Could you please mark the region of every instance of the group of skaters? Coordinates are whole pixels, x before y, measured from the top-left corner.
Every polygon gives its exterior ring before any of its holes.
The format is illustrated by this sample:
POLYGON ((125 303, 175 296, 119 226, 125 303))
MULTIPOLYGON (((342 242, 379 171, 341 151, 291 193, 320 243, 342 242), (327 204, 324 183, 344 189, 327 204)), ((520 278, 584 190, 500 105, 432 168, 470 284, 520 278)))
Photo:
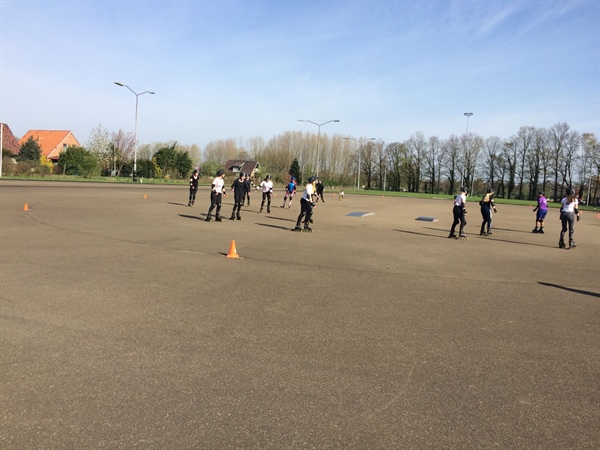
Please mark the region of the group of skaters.
MULTIPOLYGON (((310 176, 306 184, 300 202, 300 211, 294 231, 312 232, 309 224, 313 222, 312 218, 314 204, 320 200, 324 203, 324 188, 317 176, 310 176)), ((240 172, 239 177, 235 179, 231 186, 234 198, 234 206, 229 220, 241 220, 241 209, 245 202, 250 206, 250 194, 253 184, 250 178, 244 172, 240 172)), ((223 197, 227 197, 225 186, 225 170, 219 170, 211 185, 211 203, 205 221, 209 222, 213 220, 213 211, 215 211, 214 221, 222 222, 221 210, 223 197)), ((262 197, 259 213, 263 212, 266 203, 266 212, 271 214, 271 205, 273 194, 273 184, 271 175, 267 174, 256 189, 261 191, 262 197)), ((296 194, 297 186, 296 178, 292 176, 286 186, 283 203, 279 208, 285 208, 287 202, 289 209, 296 194)), ((190 178, 188 207, 193 207, 198 189, 199 171, 195 169, 190 178)))
MULTIPOLYGON (((574 239, 574 222, 580 220, 580 213, 578 209, 579 202, 573 189, 569 188, 566 191, 566 195, 561 201, 560 213, 561 229, 558 247, 564 249, 572 249, 577 248, 574 239), (564 239, 567 229, 569 241, 567 246, 564 239)), ((464 232, 464 228, 467 224, 466 217, 467 213, 466 208, 466 200, 468 192, 468 188, 463 186, 460 193, 454 198, 453 214, 454 220, 448 237, 458 239, 468 239, 464 232), (456 226, 459 225, 459 235, 455 234, 456 226)), ((492 211, 497 214, 497 209, 494 203, 494 190, 490 188, 479 202, 481 213, 483 219, 480 230, 480 236, 492 236, 492 211)), ((536 219, 535 228, 531 231, 536 234, 544 234, 544 221, 548 211, 548 202, 543 191, 539 191, 538 194, 537 204, 533 211, 536 215, 536 219)))

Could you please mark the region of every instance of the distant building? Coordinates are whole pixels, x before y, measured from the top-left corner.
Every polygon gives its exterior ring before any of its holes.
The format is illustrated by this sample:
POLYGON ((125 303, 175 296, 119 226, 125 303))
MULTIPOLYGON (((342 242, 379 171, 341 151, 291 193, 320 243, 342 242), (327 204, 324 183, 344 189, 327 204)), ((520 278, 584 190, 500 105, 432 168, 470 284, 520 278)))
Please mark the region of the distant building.
POLYGON ((260 171, 260 164, 256 161, 234 160, 228 160, 225 164, 224 168, 228 171, 232 172, 236 174, 240 172, 244 172, 248 176, 254 178, 260 171))
POLYGON ((42 155, 46 157, 54 162, 58 161, 60 153, 70 146, 82 147, 71 131, 65 130, 29 130, 19 141, 19 147, 24 143, 28 141, 30 137, 37 141, 40 146, 42 155))
POLYGON ((16 155, 19 153, 20 147, 19 143, 17 139, 12 132, 9 126, 5 123, 1 123, 2 128, 1 133, 2 131, 2 150, 8 150, 12 155, 16 155))

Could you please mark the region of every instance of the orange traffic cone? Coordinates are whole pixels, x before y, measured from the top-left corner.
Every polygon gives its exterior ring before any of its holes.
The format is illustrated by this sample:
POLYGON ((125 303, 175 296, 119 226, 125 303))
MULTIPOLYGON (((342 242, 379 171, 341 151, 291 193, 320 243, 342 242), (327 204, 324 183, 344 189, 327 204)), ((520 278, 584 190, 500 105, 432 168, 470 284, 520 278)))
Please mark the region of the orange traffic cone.
POLYGON ((239 255, 237 254, 235 240, 232 240, 231 243, 230 249, 228 255, 227 253, 227 258, 239 258, 239 255))
POLYGON ((30 210, 27 203, 25 203, 23 209, 24 211, 28 211, 30 210))
POLYGON ((144 199, 147 199, 147 195, 145 193, 144 195, 144 199))

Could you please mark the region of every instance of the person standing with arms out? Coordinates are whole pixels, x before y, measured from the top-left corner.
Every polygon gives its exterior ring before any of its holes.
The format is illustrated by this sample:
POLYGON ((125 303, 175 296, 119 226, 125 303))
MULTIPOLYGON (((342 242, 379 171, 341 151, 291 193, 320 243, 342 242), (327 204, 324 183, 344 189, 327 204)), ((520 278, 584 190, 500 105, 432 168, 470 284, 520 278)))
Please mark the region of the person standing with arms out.
POLYGON ((536 225, 532 232, 535 233, 544 234, 544 227, 543 229, 544 220, 548 212, 547 199, 546 199, 543 191, 539 191, 538 194, 537 206, 533 210, 534 213, 536 213, 536 225))
POLYGON ((315 188, 314 184, 317 179, 318 178, 314 176, 310 176, 304 190, 300 201, 301 211, 298 217, 296 226, 293 231, 300 232, 312 232, 312 229, 308 226, 311 221, 314 204, 312 199, 315 192, 315 188), (303 219, 304 219, 304 227, 303 229, 300 227, 303 219))
POLYGON ((194 205, 195 200, 198 189, 199 175, 198 169, 194 169, 194 170, 191 177, 190 178, 190 184, 189 188, 190 188, 188 205, 186 206, 190 207, 194 205))
POLYGON ((576 248, 573 238, 574 236, 574 227, 575 217, 578 222, 580 219, 580 213, 578 209, 578 200, 574 195, 574 190, 570 188, 566 192, 566 196, 561 201, 560 218, 562 226, 559 242, 559 248, 566 248, 564 240, 564 235, 566 232, 568 226, 569 234, 569 245, 568 249, 576 248))
POLYGON ((271 180, 271 175, 267 174, 264 180, 260 184, 262 191, 262 200, 260 208, 259 213, 262 213, 265 202, 267 200, 267 213, 270 213, 271 198, 272 196, 273 184, 271 180))
POLYGON ((239 172, 239 178, 235 179, 231 187, 234 194, 234 204, 230 220, 235 220, 237 216, 237 220, 241 220, 241 209, 246 193, 245 172, 239 172), (237 210, 237 215, 235 214, 237 210))
POLYGON ((466 238, 466 235, 464 233, 464 228, 467 224, 466 217, 465 217, 467 213, 466 208, 466 197, 469 189, 465 186, 463 186, 460 193, 456 197, 454 201, 453 213, 454 219, 448 238, 457 238, 455 234, 455 229, 459 222, 460 222, 459 234, 458 238, 466 238))
POLYGON ((207 215, 205 221, 210 222, 212 219, 212 212, 216 206, 215 221, 219 222, 223 221, 220 215, 220 211, 222 203, 222 197, 227 195, 224 189, 224 180, 225 174, 224 170, 219 170, 211 185, 211 205, 207 215))
POLYGON ((492 222, 492 212, 497 213, 496 207, 494 203, 494 189, 489 188, 484 196, 480 202, 481 212, 483 220, 480 231, 480 235, 485 236, 491 236, 492 234, 491 230, 492 222), (487 226, 487 232, 486 229, 486 224, 487 226))
POLYGON ((290 210, 293 198, 293 197, 296 193, 296 179, 293 175, 290 180, 286 186, 283 204, 280 208, 284 208, 286 203, 286 200, 289 198, 288 210, 289 208, 290 210))

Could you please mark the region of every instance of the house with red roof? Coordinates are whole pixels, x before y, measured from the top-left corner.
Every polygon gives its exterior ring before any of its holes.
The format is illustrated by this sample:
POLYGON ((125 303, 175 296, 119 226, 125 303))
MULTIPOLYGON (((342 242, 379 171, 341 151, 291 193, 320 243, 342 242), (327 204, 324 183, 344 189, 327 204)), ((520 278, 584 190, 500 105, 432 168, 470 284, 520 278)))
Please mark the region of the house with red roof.
POLYGON ((19 147, 23 144, 28 141, 30 137, 37 141, 41 149, 42 156, 44 156, 56 163, 58 161, 60 153, 65 150, 70 146, 74 146, 81 147, 81 145, 71 131, 65 130, 29 130, 19 141, 19 147))

